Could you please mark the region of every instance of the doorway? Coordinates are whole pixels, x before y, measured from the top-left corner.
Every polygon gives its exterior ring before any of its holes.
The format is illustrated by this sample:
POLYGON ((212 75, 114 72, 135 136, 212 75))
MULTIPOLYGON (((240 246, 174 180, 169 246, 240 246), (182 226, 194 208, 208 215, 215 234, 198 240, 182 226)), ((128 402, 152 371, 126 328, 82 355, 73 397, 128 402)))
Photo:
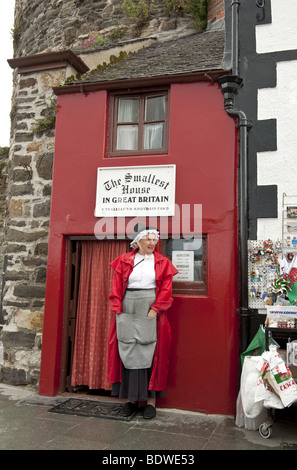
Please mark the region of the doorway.
POLYGON ((109 294, 111 293, 113 272, 110 263, 121 254, 130 250, 128 240, 109 240, 85 239, 77 237, 68 237, 66 248, 66 266, 64 312, 63 346, 61 376, 61 390, 70 392, 83 391, 95 394, 104 394, 111 389, 111 385, 108 381, 107 372, 108 337, 109 326, 113 315, 109 305, 109 294))

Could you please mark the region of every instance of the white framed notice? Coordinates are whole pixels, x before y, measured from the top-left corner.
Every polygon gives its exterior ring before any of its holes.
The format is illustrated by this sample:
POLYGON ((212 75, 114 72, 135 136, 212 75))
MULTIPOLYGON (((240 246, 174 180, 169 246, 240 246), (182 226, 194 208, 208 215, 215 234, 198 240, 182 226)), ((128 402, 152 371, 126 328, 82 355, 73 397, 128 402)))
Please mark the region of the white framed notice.
POLYGON ((176 169, 175 165, 157 165, 153 166, 113 167, 98 168, 97 173, 97 181, 95 217, 122 217, 149 216, 173 216, 175 207, 175 181, 176 169))
POLYGON ((194 251, 172 251, 172 263, 176 268, 179 272, 174 277, 174 281, 194 281, 194 251))

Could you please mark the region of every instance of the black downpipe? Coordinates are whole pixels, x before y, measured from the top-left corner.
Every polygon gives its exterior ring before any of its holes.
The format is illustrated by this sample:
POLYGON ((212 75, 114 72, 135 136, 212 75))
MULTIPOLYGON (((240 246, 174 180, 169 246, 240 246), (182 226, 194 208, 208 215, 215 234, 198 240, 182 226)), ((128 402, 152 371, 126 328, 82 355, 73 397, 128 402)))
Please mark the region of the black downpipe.
POLYGON ((219 81, 224 95, 224 104, 226 112, 231 116, 238 119, 239 135, 239 170, 238 179, 239 231, 239 307, 238 312, 240 319, 239 350, 240 353, 246 349, 249 343, 251 312, 248 305, 248 254, 247 250, 248 240, 248 201, 247 182, 248 168, 247 164, 248 138, 248 129, 250 126, 243 111, 236 109, 235 104, 235 99, 239 89, 242 86, 243 80, 238 74, 238 19, 240 0, 234 0, 231 2, 232 14, 232 42, 231 46, 232 56, 232 75, 220 77, 219 81))
POLYGON ((238 28, 238 24, 239 10, 240 0, 232 0, 231 3, 232 22, 231 25, 231 46, 232 72, 233 76, 238 76, 239 72, 239 56, 238 51, 239 51, 238 28))

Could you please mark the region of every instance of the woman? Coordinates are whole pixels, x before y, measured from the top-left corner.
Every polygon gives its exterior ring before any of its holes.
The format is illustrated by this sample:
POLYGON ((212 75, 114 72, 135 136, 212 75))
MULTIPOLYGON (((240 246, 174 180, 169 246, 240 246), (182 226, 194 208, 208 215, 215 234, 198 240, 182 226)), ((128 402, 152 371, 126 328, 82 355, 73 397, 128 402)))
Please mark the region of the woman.
POLYGON ((144 411, 144 418, 151 419, 156 415, 155 402, 157 393, 164 391, 166 387, 170 353, 171 337, 171 332, 166 313, 173 301, 171 296, 173 276, 178 272, 169 260, 155 250, 159 235, 157 230, 138 223, 137 234, 131 244, 134 249, 132 253, 123 254, 111 263, 114 270, 112 293, 109 298, 112 311, 116 314, 112 322, 109 334, 109 357, 108 362, 109 380, 112 384, 112 394, 129 399, 120 412, 122 416, 130 416, 137 410, 139 401, 147 402, 144 411))

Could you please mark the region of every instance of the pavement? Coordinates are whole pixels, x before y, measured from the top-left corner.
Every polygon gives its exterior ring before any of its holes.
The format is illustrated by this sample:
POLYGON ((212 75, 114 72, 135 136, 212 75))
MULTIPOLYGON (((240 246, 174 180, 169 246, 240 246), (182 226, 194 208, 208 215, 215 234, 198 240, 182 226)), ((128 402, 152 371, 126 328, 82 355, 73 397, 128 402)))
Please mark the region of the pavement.
MULTIPOLYGON (((270 438, 263 438, 257 430, 251 430, 235 425, 235 417, 230 416, 214 415, 171 409, 158 408, 156 417, 151 420, 144 420, 141 411, 130 421, 124 421, 102 418, 61 414, 49 412, 52 407, 69 398, 69 395, 50 397, 39 396, 35 391, 27 388, 0 384, 0 450, 91 450, 101 451, 98 455, 98 463, 124 463, 130 467, 134 466, 133 460, 120 462, 112 459, 120 459, 121 455, 136 456, 142 462, 148 464, 160 464, 169 451, 178 460, 183 457, 183 461, 174 461, 175 464, 192 464, 192 459, 206 455, 202 451, 222 450, 226 451, 285 450, 297 450, 297 421, 285 418, 274 421, 270 438)), ((115 400, 110 397, 104 399, 115 400)))

